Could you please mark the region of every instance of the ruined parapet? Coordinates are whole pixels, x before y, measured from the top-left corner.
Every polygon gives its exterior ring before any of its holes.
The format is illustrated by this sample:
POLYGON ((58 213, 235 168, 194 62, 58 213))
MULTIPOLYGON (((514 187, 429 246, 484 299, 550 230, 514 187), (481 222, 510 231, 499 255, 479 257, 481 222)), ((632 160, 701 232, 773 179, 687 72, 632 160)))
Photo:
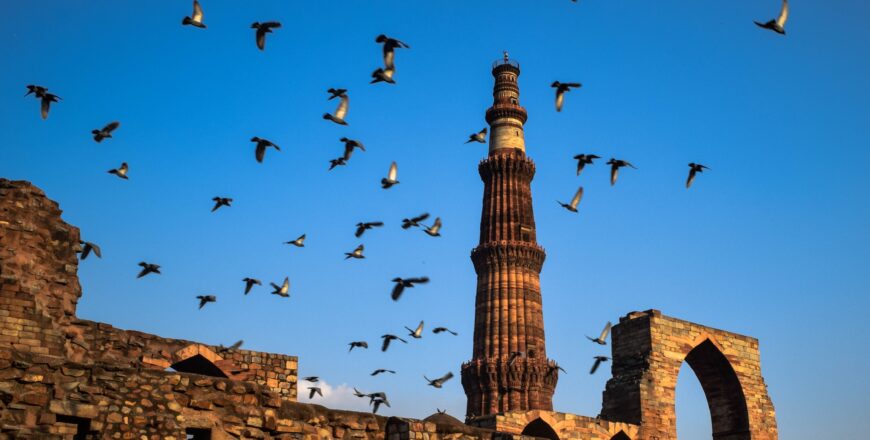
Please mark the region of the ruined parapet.
POLYGON ((692 368, 701 384, 708 401, 712 420, 713 437, 718 440, 774 440, 778 438, 774 408, 761 373, 759 348, 757 339, 665 316, 656 309, 643 312, 633 312, 622 318, 612 330, 612 377, 605 388, 601 418, 641 425, 640 434, 634 440, 676 439, 675 390, 678 374, 684 362, 692 368))
POLYGON ((79 230, 60 219, 61 212, 57 203, 47 198, 41 190, 24 181, 12 181, 0 178, 0 307, 0 347, 9 347, 22 351, 63 356, 71 346, 64 331, 75 318, 75 308, 82 291, 76 275, 79 230))
POLYGON ((468 421, 472 425, 523 438, 540 438, 568 440, 611 440, 638 439, 639 426, 629 423, 617 422, 567 413, 541 410, 508 412, 475 418, 468 421))

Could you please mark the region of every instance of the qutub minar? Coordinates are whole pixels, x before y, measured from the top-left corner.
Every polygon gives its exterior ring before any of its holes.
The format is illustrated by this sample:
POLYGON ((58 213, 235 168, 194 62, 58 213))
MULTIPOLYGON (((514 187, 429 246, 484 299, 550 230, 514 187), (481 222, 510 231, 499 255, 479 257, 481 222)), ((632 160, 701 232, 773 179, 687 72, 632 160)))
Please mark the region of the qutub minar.
POLYGON ((676 440, 675 389, 679 370, 688 364, 700 381, 709 405, 713 440, 777 440, 775 411, 761 373, 759 346, 757 339, 669 317, 654 309, 622 316, 611 332, 611 376, 604 390, 601 411, 595 418, 552 410, 559 370, 557 364, 547 358, 539 277, 546 253, 537 243, 530 185, 535 173, 534 163, 525 155, 524 126, 528 113, 519 103, 519 64, 505 56, 493 65, 494 103, 485 113, 490 127, 489 154, 477 167, 484 184, 479 245, 470 254, 477 276, 472 360, 461 365, 461 379, 468 401, 465 421, 438 412, 422 420, 339 410, 297 402, 298 359, 294 356, 223 347, 122 329, 76 317, 76 304, 82 293, 77 277, 80 230, 62 221, 59 206, 30 182, 0 179, 0 439, 343 439, 403 440, 477 439, 676 440))

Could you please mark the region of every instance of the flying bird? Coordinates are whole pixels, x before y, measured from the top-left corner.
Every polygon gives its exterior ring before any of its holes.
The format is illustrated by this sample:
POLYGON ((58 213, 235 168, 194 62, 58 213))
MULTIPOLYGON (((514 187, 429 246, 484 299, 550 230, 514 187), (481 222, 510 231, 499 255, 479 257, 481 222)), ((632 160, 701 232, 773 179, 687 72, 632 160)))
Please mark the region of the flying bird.
POLYGON ((272 147, 279 151, 280 151, 280 147, 268 140, 259 137, 255 136, 251 138, 251 142, 256 142, 255 155, 257 162, 261 163, 263 162, 266 150, 268 147, 272 147))
POLYGON ((788 18, 789 13, 788 0, 783 0, 781 8, 779 15, 776 19, 767 21, 763 23, 756 21, 753 22, 758 26, 762 28, 771 30, 785 36, 785 31, 784 27, 788 18))
POLYGON ((447 332, 455 336, 459 334, 445 327, 437 327, 433 329, 433 334, 438 334, 443 332, 447 332))
POLYGON ((600 334, 597 338, 593 338, 586 335, 587 339, 600 345, 606 345, 606 340, 610 331, 612 326, 611 322, 608 321, 600 334))
POLYGON ((424 232, 428 235, 434 237, 440 237, 440 231, 442 224, 440 217, 436 217, 433 224, 429 227, 425 227, 424 232))
POLYGON ((108 174, 113 174, 122 179, 128 180, 128 176, 127 176, 129 168, 127 162, 123 162, 118 168, 108 170, 108 174))
POLYGON ((579 154, 572 157, 578 161, 577 166, 576 175, 579 176, 587 163, 589 165, 593 164, 593 160, 601 158, 601 157, 593 154, 579 154))
POLYGON ((363 255, 364 247, 364 246, 365 245, 361 244, 355 248, 352 252, 345 253, 346 257, 345 258, 346 260, 351 258, 358 259, 363 259, 366 257, 363 255))
POLYGON ((509 355, 508 366, 512 366, 515 362, 519 358, 524 356, 526 354, 522 351, 511 351, 509 355))
POLYGON ((393 77, 395 70, 394 68, 377 68, 371 75, 373 79, 369 83, 374 84, 380 82, 385 82, 389 84, 394 84, 396 83, 393 77))
POLYGON ((371 404, 373 404, 373 413, 377 413, 378 410, 381 404, 387 404, 388 407, 389 405, 385 400, 377 399, 372 399, 370 403, 371 404))
POLYGON ((117 120, 106 125, 101 129, 96 129, 92 130, 93 137, 96 142, 100 143, 103 139, 112 137, 112 132, 118 128, 120 124, 117 120))
POLYGON ((430 215, 428 213, 424 213, 416 217, 408 218, 404 218, 402 221, 402 229, 408 229, 412 227, 419 227, 421 221, 428 219, 430 215))
POLYGON ((391 187, 396 184, 401 183, 397 179, 397 163, 393 161, 389 169, 387 177, 381 179, 382 188, 387 189, 391 187))
POLYGON ((60 101, 62 99, 58 96, 47 92, 47 89, 41 86, 28 86, 29 91, 25 96, 34 93, 37 98, 41 100, 41 116, 43 120, 47 119, 49 112, 51 103, 60 101), (34 89, 30 88, 34 87, 34 89))
POLYGON ((160 274, 160 265, 143 262, 137 263, 142 269, 137 276, 137 278, 141 278, 151 273, 160 274))
POLYGON ((24 95, 25 97, 31 94, 34 94, 36 98, 41 99, 47 92, 48 88, 42 86, 36 85, 27 85, 28 92, 24 95))
POLYGON ((80 258, 81 260, 85 260, 89 255, 91 251, 99 258, 101 258, 101 250, 99 246, 91 242, 83 241, 79 240, 82 247, 80 258))
POLYGON ((331 88, 326 91, 330 93, 330 97, 327 99, 330 100, 345 95, 347 91, 347 89, 337 88, 331 88))
POLYGON ((243 344, 245 342, 242 340, 238 340, 230 346, 228 347, 221 345, 218 346, 218 353, 226 353, 231 350, 236 350, 240 348, 243 344))
POLYGON ((436 388, 441 388, 445 382, 453 377, 453 372, 449 372, 442 377, 435 379, 429 379, 424 375, 424 379, 429 383, 427 384, 436 388))
POLYGON ((270 21, 262 23, 256 22, 252 23, 251 28, 256 29, 256 45, 262 52, 265 48, 265 41, 267 33, 272 33, 272 29, 280 28, 282 23, 275 21, 270 21))
POLYGON ((573 88, 579 88, 583 85, 579 83, 562 83, 558 81, 554 81, 551 85, 551 87, 556 88, 555 103, 556 108, 557 112, 561 111, 564 99, 564 94, 569 91, 573 88))
POLYGON ((590 374, 594 374, 602 362, 606 362, 606 361, 610 360, 610 358, 606 356, 595 356, 594 358, 595 360, 590 371, 590 374))
POLYGON ((328 170, 332 170, 338 166, 342 166, 346 165, 347 161, 344 157, 340 157, 338 158, 329 160, 330 164, 330 166, 328 170))
POLYGON ((309 377, 305 377, 301 380, 307 381, 313 383, 315 383, 319 381, 319 377, 317 376, 307 376, 309 377))
POLYGON ((404 343, 407 343, 407 341, 399 337, 392 334, 387 334, 380 336, 383 338, 383 342, 381 350, 383 352, 387 351, 391 341, 394 340, 398 340, 404 343))
MULTIPOLYGON (((340 99, 339 105, 337 107, 334 113, 335 114, 325 113, 322 118, 341 125, 348 125, 344 118, 345 118, 348 111, 349 102, 349 98, 345 90, 341 90, 342 93, 337 95, 340 99)), ((329 99, 336 97, 335 93, 336 89, 329 89, 328 91, 331 95, 329 99)))
POLYGON ((185 16, 182 21, 182 25, 190 25, 201 28, 205 29, 207 26, 203 22, 203 12, 198 0, 193 0, 193 10, 192 17, 185 16))
POLYGON ((383 44, 383 56, 384 66, 389 69, 395 69, 394 56, 394 52, 396 48, 410 48, 410 46, 403 42, 397 39, 389 37, 383 34, 377 36, 375 42, 383 44))
POLYGON ((309 395, 309 399, 313 398, 315 394, 319 394, 322 398, 323 396, 321 389, 322 388, 316 387, 308 387, 309 391, 310 389, 309 395))
POLYGON ((619 168, 627 166, 632 168, 637 169, 635 166, 628 162, 623 160, 619 160, 612 158, 605 164, 611 165, 611 169, 610 178, 611 186, 615 185, 618 177, 618 172, 619 168))
POLYGON ((577 207, 581 200, 584 192, 582 185, 576 192, 570 203, 564 203, 560 201, 557 201, 561 206, 570 211, 575 213, 578 212, 577 207))
POLYGON ((468 139, 465 143, 477 142, 480 143, 486 143, 486 136, 488 131, 488 127, 484 127, 481 131, 473 134, 469 135, 468 139))
POLYGON ((557 371, 561 371, 567 375, 567 371, 563 368, 557 364, 553 363, 553 364, 549 365, 547 375, 551 375, 555 373, 557 371))
POLYGON ((225 206, 230 207, 233 200, 234 199, 230 198, 216 196, 212 199, 215 203, 214 207, 212 208, 211 212, 214 212, 223 206, 225 206))
POLYGON ((412 338, 418 339, 422 338, 422 334, 424 326, 424 321, 421 320, 417 327, 414 329, 412 329, 406 326, 405 329, 409 331, 409 336, 414 337, 412 338))
POLYGON ((345 144, 345 149, 343 157, 345 161, 349 160, 354 149, 358 148, 364 152, 366 151, 364 145, 360 141, 347 138, 348 137, 343 137, 339 140, 345 144))
POLYGON ((429 282, 429 278, 424 276, 424 277, 411 278, 405 279, 397 277, 392 280, 395 284, 391 294, 391 298, 396 301, 400 298, 405 288, 413 288, 415 284, 424 284, 429 282))
POLYGON ((356 237, 361 237, 365 231, 369 230, 375 227, 380 227, 384 225, 383 222, 376 221, 374 222, 361 222, 356 224, 357 228, 355 234, 356 237))
POLYGON ((363 341, 354 341, 350 343, 349 342, 350 349, 349 347, 349 352, 353 350, 353 349, 357 347, 361 348, 368 349, 368 345, 367 342, 363 341))
POLYGON ((245 287, 244 294, 246 295, 249 293, 254 285, 262 285, 261 281, 257 279, 247 277, 241 280, 245 283, 245 287))
POLYGON ((388 373, 394 374, 397 373, 393 370, 383 369, 376 369, 369 375, 374 376, 380 374, 389 372, 388 373))
POLYGON ((269 283, 274 290, 270 293, 276 295, 283 297, 289 297, 289 287, 290 289, 289 277, 285 277, 283 284, 279 286, 274 283, 269 283))
POLYGON ((689 189, 694 181, 697 173, 703 172, 704 169, 710 169, 706 166, 701 164, 692 163, 687 164, 690 168, 688 178, 686 182, 686 188, 689 189))
POLYGON ((202 309, 207 303, 212 302, 216 302, 216 296, 212 295, 200 295, 195 298, 199 299, 199 309, 202 309))
POLYGON ((304 242, 306 238, 306 234, 301 234, 297 239, 290 241, 284 243, 287 244, 293 245, 297 247, 304 247, 304 242))

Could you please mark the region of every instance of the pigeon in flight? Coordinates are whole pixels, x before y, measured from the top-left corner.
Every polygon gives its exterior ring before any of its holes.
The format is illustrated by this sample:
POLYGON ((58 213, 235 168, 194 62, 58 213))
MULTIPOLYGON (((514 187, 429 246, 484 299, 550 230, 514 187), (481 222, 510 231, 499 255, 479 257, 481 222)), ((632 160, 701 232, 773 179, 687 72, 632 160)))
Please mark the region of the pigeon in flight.
POLYGON ((29 95, 34 94, 36 98, 41 99, 47 92, 48 88, 42 86, 36 85, 27 85, 28 92, 24 95, 25 97, 29 95))
POLYGON ((268 140, 259 137, 255 136, 251 138, 251 142, 256 142, 255 155, 257 162, 261 163, 263 162, 266 150, 268 147, 272 147, 279 151, 280 151, 280 147, 268 140))
POLYGON ((425 220, 429 218, 429 213, 424 213, 418 216, 410 218, 406 218, 402 220, 402 229, 408 229, 412 227, 420 227, 420 222, 425 220))
POLYGON ((376 369, 369 375, 374 376, 384 373, 388 373, 395 374, 395 372, 394 370, 382 369, 376 369))
POLYGON ((242 280, 245 284, 245 288, 244 293, 246 296, 251 290, 254 285, 262 285, 261 281, 257 279, 247 277, 242 280))
POLYGON ((347 160, 343 157, 339 157, 339 158, 329 160, 330 164, 330 166, 328 170, 330 170, 330 171, 338 166, 343 166, 347 164, 347 160))
POLYGON ((157 274, 161 274, 159 265, 143 262, 137 263, 142 268, 136 278, 141 278, 149 274, 153 273, 157 274))
POLYGON ((313 398, 315 394, 320 395, 322 398, 323 396, 321 389, 322 388, 316 387, 308 387, 309 391, 310 389, 309 395, 309 399, 313 399, 313 398))
POLYGON ((431 226, 424 228, 424 232, 430 236, 435 237, 440 237, 440 230, 442 223, 440 217, 436 217, 433 224, 431 226))
POLYGON ((345 258, 346 260, 351 258, 358 259, 364 259, 365 257, 363 254, 364 249, 364 245, 360 244, 359 246, 355 248, 352 252, 345 253, 346 257, 345 258))
MULTIPOLYGON (((349 98, 345 90, 340 89, 342 93, 337 95, 340 99, 339 105, 337 107, 334 114, 326 113, 323 115, 323 119, 329 120, 337 124, 344 125, 348 125, 344 118, 345 118, 348 111, 349 102, 349 98)), ((335 89, 329 89, 328 92, 332 95, 329 99, 335 98, 335 89)))
POLYGON ((762 23, 757 21, 753 22, 758 26, 762 28, 771 30, 785 36, 785 31, 784 27, 788 18, 789 11, 788 2, 787 0, 783 0, 781 8, 779 15, 776 19, 767 21, 768 22, 762 23))
POLYGON ((404 343, 407 343, 407 341, 399 337, 392 334, 384 334, 386 335, 382 335, 383 341, 382 347, 381 350, 383 352, 387 351, 391 341, 394 340, 398 340, 404 343))
POLYGON ((429 383, 427 384, 436 388, 441 388, 445 382, 453 377, 453 372, 449 372, 442 377, 435 379, 429 379, 424 375, 424 379, 429 383))
POLYGON ((606 356, 595 356, 594 358, 595 360, 592 367, 590 371, 590 374, 594 374, 602 362, 606 362, 606 361, 610 360, 610 358, 606 356))
POLYGON ((383 44, 383 56, 384 66, 388 69, 395 69, 394 56, 394 50, 397 48, 411 48, 407 44, 397 39, 391 38, 383 34, 377 36, 375 42, 383 44))
POLYGON ((370 401, 370 405, 373 405, 373 413, 377 413, 378 410, 381 404, 387 404, 388 407, 390 405, 384 400, 375 398, 370 401))
POLYGON ((364 146, 359 140, 350 139, 346 137, 343 137, 339 140, 345 144, 345 150, 343 158, 345 159, 345 161, 349 160, 354 149, 358 148, 364 152, 366 151, 364 146))
POLYGON ((612 326, 611 322, 608 321, 600 334, 597 338, 593 338, 586 335, 587 339, 600 345, 607 345, 606 340, 610 331, 612 326))
POLYGON ((265 41, 267 33, 272 33, 272 29, 280 28, 282 23, 275 21, 270 21, 262 23, 256 22, 252 23, 251 28, 256 29, 256 43, 259 50, 263 51, 265 48, 265 41))
POLYGON ((488 131, 488 127, 484 127, 480 132, 474 133, 470 135, 468 139, 465 143, 477 142, 486 144, 486 136, 488 131))
POLYGON ((397 179, 397 163, 393 161, 389 169, 387 177, 381 179, 382 188, 387 189, 391 187, 396 184, 401 183, 397 179))
POLYGON ((551 85, 551 87, 556 88, 555 103, 556 108, 557 112, 561 111, 564 99, 564 94, 569 91, 573 88, 579 88, 583 85, 579 83, 562 83, 558 81, 554 81, 551 85))
POLYGON ((347 89, 337 88, 331 88, 326 91, 330 93, 330 97, 327 99, 330 100, 345 95, 347 91, 347 89))
POLYGON ((457 337, 458 333, 451 330, 445 327, 437 327, 433 329, 433 334, 438 334, 443 332, 447 332, 457 337))
POLYGON ((414 337, 412 338, 418 339, 422 338, 422 334, 424 326, 424 321, 421 320, 417 327, 416 328, 412 330, 412 329, 406 326, 405 329, 409 331, 409 336, 414 337))
POLYGON ((41 100, 41 116, 43 120, 47 119, 49 113, 51 102, 57 102, 62 99, 58 96, 47 92, 47 88, 41 86, 31 85, 27 85, 28 91, 25 95, 35 94, 36 98, 41 100))
POLYGON ((301 380, 307 381, 313 383, 315 383, 319 381, 319 377, 317 376, 307 376, 309 377, 305 377, 301 380))
POLYGON ((392 280, 395 284, 391 294, 391 298, 396 301, 400 298, 405 288, 413 288, 415 284, 424 284, 429 282, 429 278, 424 276, 425 277, 411 278, 405 279, 397 277, 392 280))
POLYGON ((704 169, 710 169, 706 166, 701 164, 692 163, 687 164, 690 168, 689 174, 686 183, 686 188, 689 189, 694 181, 697 173, 703 172, 704 169))
POLYGON ((593 160, 601 158, 601 157, 593 154, 578 154, 573 157, 578 161, 577 166, 576 175, 579 176, 587 163, 589 165, 593 164, 593 160))
POLYGON ((192 17, 185 16, 182 21, 182 25, 190 25, 201 28, 205 29, 207 26, 203 22, 203 12, 198 0, 193 0, 193 10, 192 17))
POLYGON ((120 124, 117 120, 106 125, 101 129, 96 129, 92 130, 93 137, 96 142, 100 143, 103 139, 112 137, 112 132, 118 128, 120 124))
POLYGON ((373 222, 361 222, 356 224, 357 230, 356 228, 355 236, 358 238, 362 236, 364 232, 371 229, 375 227, 380 227, 384 225, 383 222, 377 221, 373 222))
POLYGON ((119 168, 109 170, 108 172, 109 174, 113 174, 120 178, 127 180, 128 180, 128 175, 127 177, 129 167, 127 163, 123 161, 119 168))
POLYGON ((561 371, 567 375, 567 371, 563 368, 557 364, 553 363, 553 364, 549 365, 547 375, 550 375, 555 374, 556 371, 561 371))
POLYGON ((349 342, 350 349, 349 347, 349 352, 353 350, 354 348, 358 347, 366 349, 368 349, 368 345, 367 342, 363 341, 354 341, 350 343, 349 342))
POLYGON ((576 192, 570 203, 565 203, 557 201, 561 206, 570 211, 575 213, 578 212, 577 207, 581 200, 583 195, 583 188, 581 185, 576 192))
POLYGON ((306 238, 306 234, 301 234, 297 239, 290 241, 284 243, 287 244, 293 245, 297 247, 304 247, 304 242, 306 238))
POLYGON ((373 79, 369 83, 374 84, 380 82, 385 82, 389 84, 394 84, 396 83, 393 77, 395 70, 394 68, 377 68, 371 75, 373 79))
POLYGON ((611 169, 610 178, 611 186, 615 185, 618 177, 618 172, 619 168, 627 166, 632 168, 637 169, 635 166, 628 162, 623 160, 619 160, 612 158, 605 164, 611 165, 611 169))
POLYGON ((218 353, 221 354, 229 352, 231 350, 236 350, 240 348, 243 344, 245 342, 242 340, 238 340, 230 346, 228 347, 221 345, 218 346, 218 353))
POLYGON ((232 198, 228 198, 216 196, 212 199, 215 203, 214 207, 212 208, 211 212, 214 212, 223 206, 225 206, 230 207, 233 200, 232 198))
POLYGON ((508 365, 508 366, 512 366, 516 361, 516 360, 525 355, 526 354, 522 351, 512 351, 509 356, 508 365))
POLYGON ((195 298, 199 299, 199 309, 202 309, 207 303, 212 302, 216 302, 216 296, 212 295, 200 295, 195 298))
POLYGON ((277 295, 285 298, 290 296, 289 293, 290 284, 289 281, 289 277, 285 277, 283 284, 279 286, 274 283, 269 283, 273 289, 272 294, 277 295))
POLYGON ((82 247, 80 258, 82 260, 84 260, 90 255, 91 251, 99 258, 101 258, 101 250, 99 246, 91 242, 83 241, 79 240, 82 247))

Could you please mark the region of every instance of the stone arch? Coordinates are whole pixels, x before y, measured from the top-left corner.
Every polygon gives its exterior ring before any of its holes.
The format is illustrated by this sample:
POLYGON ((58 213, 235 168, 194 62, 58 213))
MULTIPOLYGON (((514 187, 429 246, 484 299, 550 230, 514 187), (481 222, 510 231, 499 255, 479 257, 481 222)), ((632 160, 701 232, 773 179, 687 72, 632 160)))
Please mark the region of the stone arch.
POLYGON ((559 440, 558 435, 551 425, 539 417, 526 424, 521 434, 522 435, 555 440, 559 440))
POLYGON ((702 386, 710 411, 712 422, 713 439, 749 439, 749 416, 744 393, 742 387, 733 367, 721 350, 711 339, 707 338, 689 351, 685 358, 685 363, 692 369, 702 386))
POLYGON ((221 367, 226 364, 222 357, 203 344, 192 344, 179 350, 172 355, 172 361, 171 368, 179 372, 191 373, 223 378, 229 378, 234 375, 230 372, 221 367))

